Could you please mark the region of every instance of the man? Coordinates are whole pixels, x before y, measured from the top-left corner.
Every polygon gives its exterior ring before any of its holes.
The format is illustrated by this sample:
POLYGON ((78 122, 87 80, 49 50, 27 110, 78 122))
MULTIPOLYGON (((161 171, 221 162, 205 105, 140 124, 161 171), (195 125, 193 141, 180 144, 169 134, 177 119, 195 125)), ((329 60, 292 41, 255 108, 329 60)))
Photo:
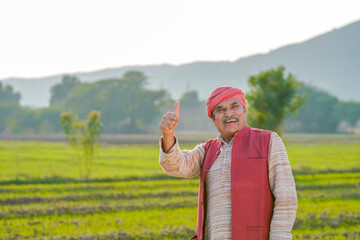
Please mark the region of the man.
POLYGON ((237 240, 292 239, 291 231, 295 218, 297 207, 297 198, 294 180, 284 145, 280 137, 274 132, 250 128, 246 123, 247 110, 243 92, 239 88, 229 87, 219 87, 211 92, 206 104, 208 114, 219 132, 218 138, 199 145, 192 150, 181 151, 178 144, 178 140, 174 134, 174 130, 179 120, 180 103, 175 103, 174 112, 169 112, 163 116, 160 126, 162 133, 160 140, 160 164, 165 172, 172 176, 189 178, 200 176, 197 233, 192 239, 233 239, 237 240))

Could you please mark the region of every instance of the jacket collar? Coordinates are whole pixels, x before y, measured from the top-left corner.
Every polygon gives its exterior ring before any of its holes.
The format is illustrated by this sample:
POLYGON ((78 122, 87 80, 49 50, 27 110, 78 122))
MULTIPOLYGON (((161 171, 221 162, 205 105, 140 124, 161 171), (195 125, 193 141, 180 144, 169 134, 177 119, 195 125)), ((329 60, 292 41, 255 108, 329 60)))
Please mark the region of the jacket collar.
POLYGON ((237 131, 238 132, 234 134, 237 135, 239 137, 246 135, 250 130, 250 128, 246 123, 245 125, 242 129, 237 131))
MULTIPOLYGON (((242 129, 237 131, 234 135, 230 142, 229 143, 233 141, 235 137, 235 136, 239 137, 243 136, 249 132, 250 131, 250 127, 246 124, 245 125, 242 129)), ((221 142, 222 146, 223 144, 227 145, 228 144, 223 137, 219 134, 217 138, 217 140, 221 142)))

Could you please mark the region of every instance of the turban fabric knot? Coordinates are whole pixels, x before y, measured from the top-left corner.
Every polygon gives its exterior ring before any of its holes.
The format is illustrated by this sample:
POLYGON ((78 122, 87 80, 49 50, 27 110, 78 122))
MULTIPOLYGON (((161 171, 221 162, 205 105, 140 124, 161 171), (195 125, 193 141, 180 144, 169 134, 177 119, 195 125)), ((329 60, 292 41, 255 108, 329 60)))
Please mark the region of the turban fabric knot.
POLYGON ((244 96, 244 94, 241 89, 233 87, 227 86, 223 86, 213 90, 210 94, 209 98, 208 98, 206 103, 207 113, 210 118, 214 117, 213 116, 213 111, 216 106, 221 102, 230 98, 233 98, 239 101, 239 102, 244 108, 246 111, 246 104, 244 96))

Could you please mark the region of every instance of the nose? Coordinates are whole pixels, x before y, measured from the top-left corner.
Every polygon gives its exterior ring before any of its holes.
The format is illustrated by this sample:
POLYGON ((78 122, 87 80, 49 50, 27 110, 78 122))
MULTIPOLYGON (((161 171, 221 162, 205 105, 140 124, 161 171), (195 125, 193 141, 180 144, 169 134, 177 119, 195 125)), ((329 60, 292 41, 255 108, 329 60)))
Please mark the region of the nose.
POLYGON ((228 117, 230 117, 232 114, 232 112, 228 107, 225 112, 225 116, 228 117))

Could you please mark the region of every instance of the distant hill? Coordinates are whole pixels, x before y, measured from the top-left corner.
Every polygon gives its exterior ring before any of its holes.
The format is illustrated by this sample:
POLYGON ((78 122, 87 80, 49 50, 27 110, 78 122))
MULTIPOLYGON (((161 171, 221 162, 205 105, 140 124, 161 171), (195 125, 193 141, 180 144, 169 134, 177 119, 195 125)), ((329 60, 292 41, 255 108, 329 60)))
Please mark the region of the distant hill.
MULTIPOLYGON (((173 98, 179 98, 188 88, 198 90, 201 99, 206 99, 210 91, 217 86, 226 85, 238 86, 246 91, 248 77, 264 70, 282 65, 302 81, 321 88, 343 100, 353 100, 360 101, 360 20, 341 28, 336 29, 298 44, 294 44, 279 48, 266 54, 260 54, 238 59, 234 62, 196 62, 177 66, 167 65, 132 66, 115 68, 83 73, 75 73, 84 83, 112 77, 120 77, 128 70, 141 70, 149 77, 149 87, 154 89, 163 88, 169 90, 173 98)), ((50 88, 61 80, 61 75, 47 77, 27 79, 21 78, 2 79, 7 83, 13 86, 15 90, 20 91, 22 95, 21 105, 40 107, 48 106, 50 97, 50 88)))

